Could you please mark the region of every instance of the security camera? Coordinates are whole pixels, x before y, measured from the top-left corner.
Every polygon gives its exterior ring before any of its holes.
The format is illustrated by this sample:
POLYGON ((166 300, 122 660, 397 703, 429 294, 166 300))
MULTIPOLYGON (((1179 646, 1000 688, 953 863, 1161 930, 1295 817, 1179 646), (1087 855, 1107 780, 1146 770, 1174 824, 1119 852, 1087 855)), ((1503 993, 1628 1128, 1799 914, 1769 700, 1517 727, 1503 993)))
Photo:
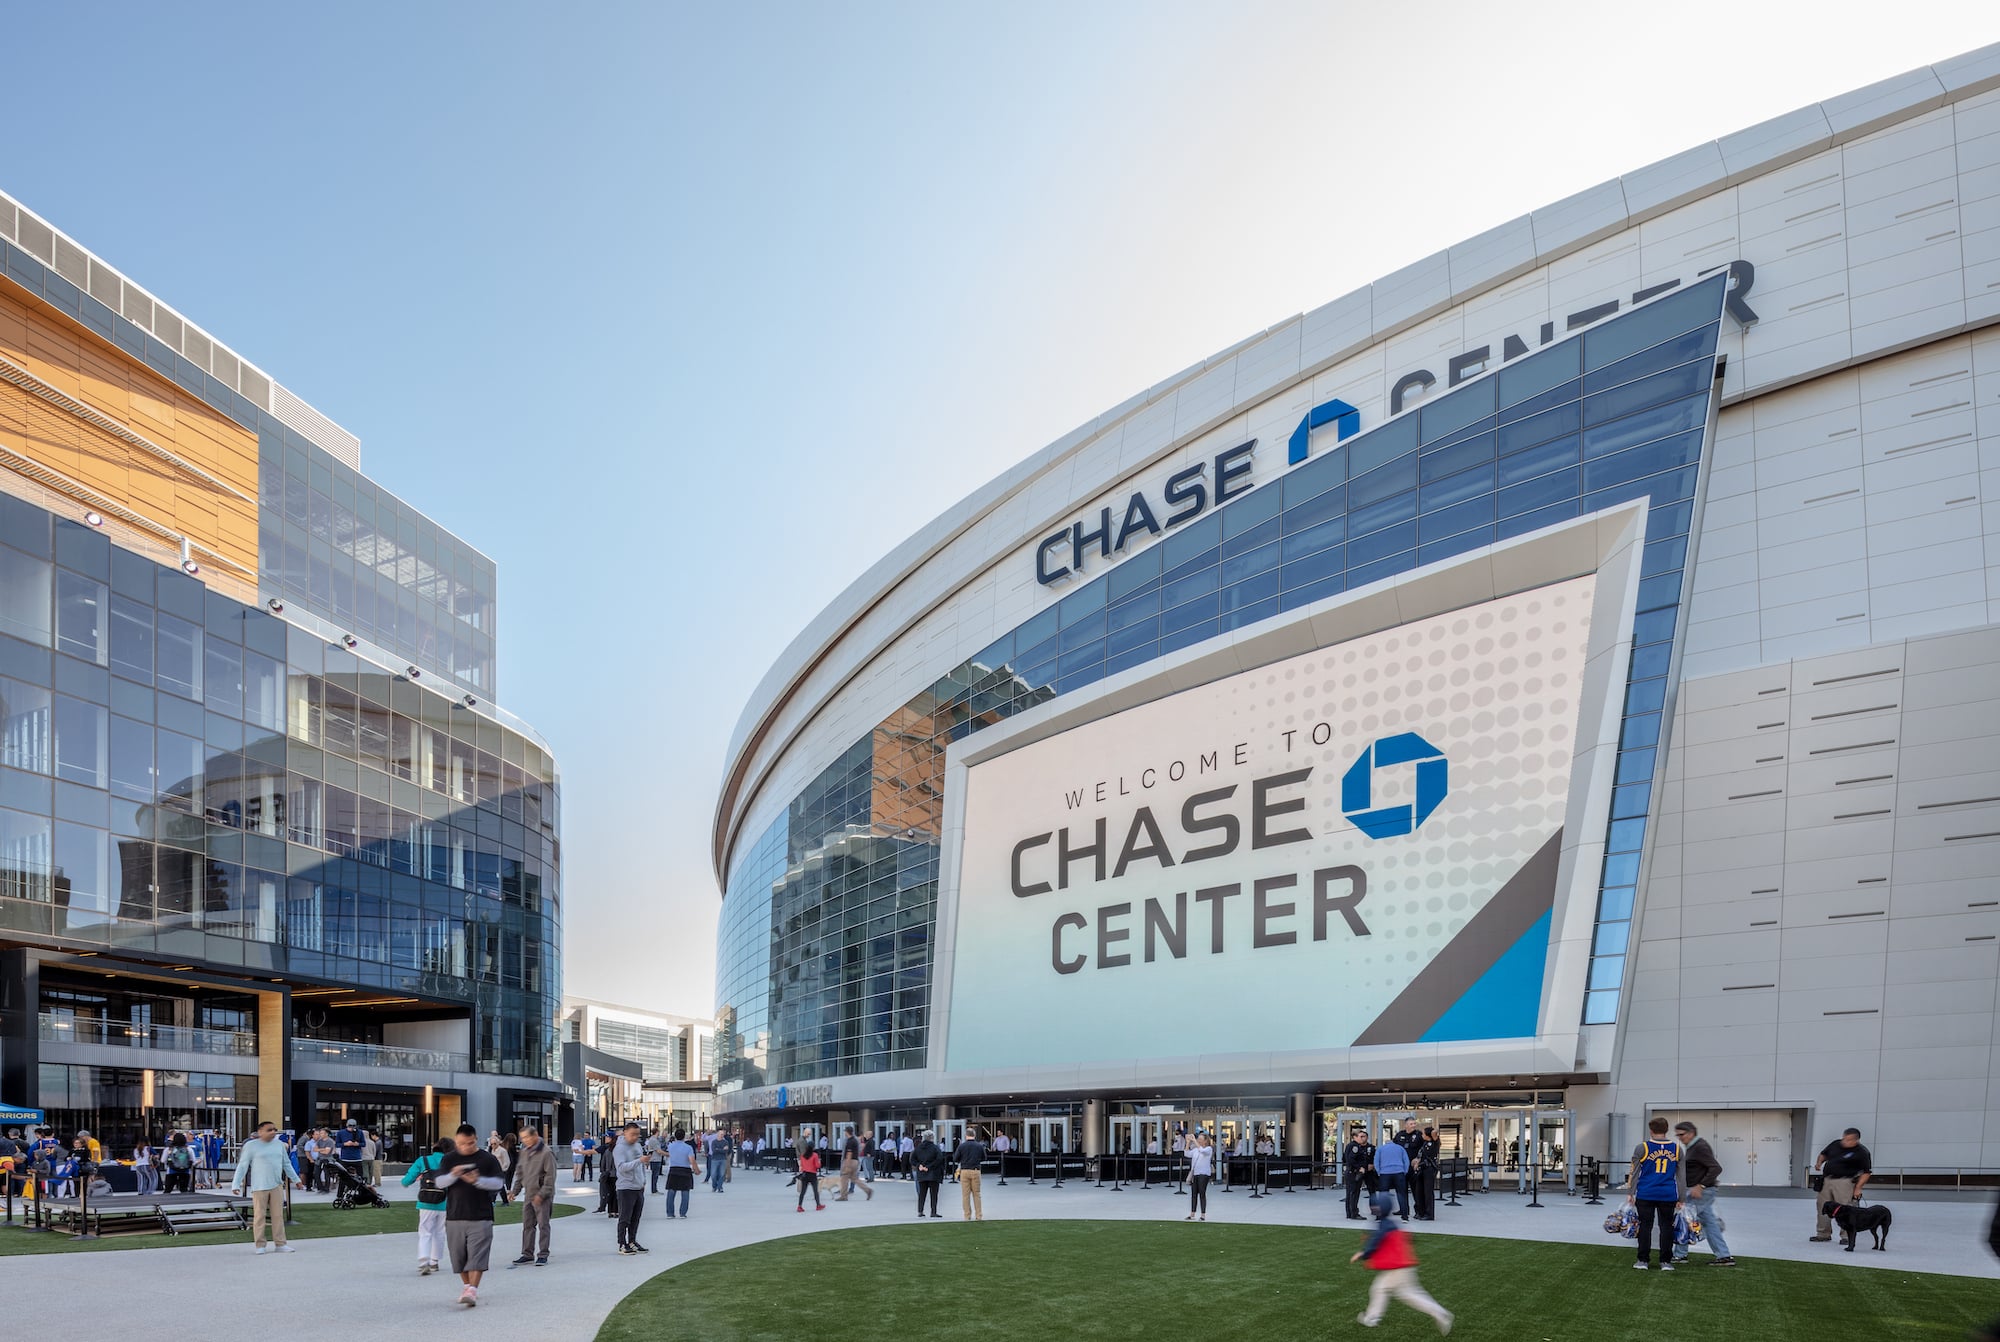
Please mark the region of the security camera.
POLYGON ((465 707, 469 709, 475 707, 478 701, 475 695, 468 693, 463 696, 462 701, 465 707))
POLYGON ((351 634, 343 634, 341 640, 344 646, 351 650, 358 646, 359 641, 357 637, 351 634))
POLYGON ((406 669, 407 678, 413 681, 417 680, 421 678, 421 671, 416 665, 409 665, 406 669))
POLYGON ((270 611, 275 614, 284 612, 285 604, 280 598, 272 597, 267 600, 267 606, 270 611))

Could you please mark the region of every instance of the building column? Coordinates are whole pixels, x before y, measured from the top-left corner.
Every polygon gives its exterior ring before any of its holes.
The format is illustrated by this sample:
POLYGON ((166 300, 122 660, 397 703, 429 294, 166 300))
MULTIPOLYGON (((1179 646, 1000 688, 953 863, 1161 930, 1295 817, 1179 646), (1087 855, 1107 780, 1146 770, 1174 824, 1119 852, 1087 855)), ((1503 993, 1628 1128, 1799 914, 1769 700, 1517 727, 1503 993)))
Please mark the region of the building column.
POLYGON ((955 1118, 955 1110, 953 1106, 945 1104, 935 1105, 934 1120, 949 1120, 955 1118))
POLYGON ((876 1111, 871 1107, 864 1107, 854 1111, 855 1116, 854 1120, 859 1133, 872 1135, 876 1124, 876 1111))
POLYGON ((258 1121, 273 1121, 283 1130, 296 1127, 287 1106, 291 1027, 288 990, 277 990, 258 992, 258 1121))
POLYGON ((1290 1101, 1284 1154, 1290 1157, 1312 1156, 1314 1149, 1315 1135, 1312 1130, 1314 1118, 1314 1094, 1310 1092, 1293 1092, 1290 1101))
POLYGON ((1104 1154, 1105 1140, 1105 1105, 1102 1099, 1086 1099, 1083 1104, 1082 1125, 1083 1151, 1085 1156, 1095 1158, 1104 1154))

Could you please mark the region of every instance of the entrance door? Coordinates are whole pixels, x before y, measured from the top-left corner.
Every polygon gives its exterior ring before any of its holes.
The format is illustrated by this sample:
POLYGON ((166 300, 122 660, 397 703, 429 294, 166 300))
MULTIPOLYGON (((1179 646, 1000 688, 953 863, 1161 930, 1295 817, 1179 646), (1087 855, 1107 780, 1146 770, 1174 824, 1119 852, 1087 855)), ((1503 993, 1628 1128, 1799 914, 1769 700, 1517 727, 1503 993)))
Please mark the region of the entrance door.
POLYGON ((1139 1116, 1121 1116, 1110 1119, 1112 1153, 1122 1155, 1141 1155, 1145 1153, 1149 1143, 1161 1143, 1160 1149, 1164 1150, 1163 1119, 1139 1116))
POLYGON ((1483 1170, 1485 1186, 1511 1185, 1517 1188, 1524 1186, 1523 1140, 1527 1127, 1527 1111, 1495 1109, 1482 1113, 1480 1147, 1474 1154, 1474 1167, 1483 1170))
POLYGON ((1724 1186, 1787 1187, 1796 1185, 1792 1151, 1793 1113, 1788 1110, 1722 1110, 1688 1116, 1709 1139, 1723 1170, 1721 1182, 1724 1186))
POLYGON ((936 1121, 931 1125, 935 1133, 935 1141, 948 1160, 963 1140, 966 1126, 966 1120, 958 1119, 944 1119, 936 1121))
POLYGON ((1069 1120, 1065 1117, 1029 1119, 1025 1121, 1025 1150, 1032 1154, 1065 1153, 1069 1151, 1069 1120))

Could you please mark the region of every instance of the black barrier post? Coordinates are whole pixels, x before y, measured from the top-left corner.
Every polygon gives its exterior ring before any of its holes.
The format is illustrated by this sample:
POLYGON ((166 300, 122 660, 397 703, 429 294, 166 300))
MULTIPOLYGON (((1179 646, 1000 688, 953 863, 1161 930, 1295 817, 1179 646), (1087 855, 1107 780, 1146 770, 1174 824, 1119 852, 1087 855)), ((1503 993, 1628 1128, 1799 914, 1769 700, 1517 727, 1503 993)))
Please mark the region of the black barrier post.
POLYGON ((1448 1201, 1445 1205, 1456 1207, 1461 1205, 1458 1200, 1460 1185, 1464 1180, 1465 1163, 1462 1157, 1453 1162, 1457 1167, 1444 1174, 1448 1187, 1448 1201))
POLYGON ((1176 1196, 1185 1195, 1185 1178, 1186 1164, 1184 1155, 1180 1152, 1173 1152, 1170 1158, 1170 1167, 1174 1174, 1174 1179, 1176 1186, 1174 1190, 1176 1196))
POLYGON ((1051 1187, 1062 1187, 1064 1182, 1063 1175, 1063 1167, 1064 1153, 1058 1148, 1054 1155, 1055 1171, 1055 1177, 1051 1187))
POLYGON ((1539 1158, 1531 1162, 1528 1172, 1530 1185, 1531 1201, 1528 1205, 1528 1209, 1541 1209, 1544 1205, 1539 1202, 1539 1181, 1540 1167, 1539 1158))
POLYGON ((87 1240, 98 1238, 90 1232, 89 1207, 89 1186, 95 1167, 85 1160, 78 1160, 79 1206, 78 1218, 80 1229, 72 1239, 87 1240))
POLYGON ((1006 1161, 1008 1152, 1004 1151, 1000 1153, 1000 1171, 999 1187, 1006 1187, 1006 1161))
POLYGON ((1101 1164, 1104 1160, 1113 1160, 1113 1184, 1112 1191, 1117 1192, 1123 1191, 1120 1182, 1124 1167, 1123 1162, 1125 1157, 1121 1154, 1108 1156, 1100 1157, 1101 1164))
POLYGON ((1602 1194, 1601 1167, 1596 1157, 1587 1157, 1584 1174, 1587 1192, 1586 1205, 1601 1205, 1604 1201, 1602 1194))
POLYGON ((297 1224, 293 1209, 292 1183, 288 1181, 283 1184, 285 1205, 284 1216, 285 1225, 292 1225, 297 1224))
POLYGON ((1261 1156, 1252 1156, 1250 1165, 1251 1175, 1250 1184, 1251 1188, 1250 1199, 1260 1199, 1265 1195, 1262 1190, 1262 1170, 1263 1160, 1261 1156))

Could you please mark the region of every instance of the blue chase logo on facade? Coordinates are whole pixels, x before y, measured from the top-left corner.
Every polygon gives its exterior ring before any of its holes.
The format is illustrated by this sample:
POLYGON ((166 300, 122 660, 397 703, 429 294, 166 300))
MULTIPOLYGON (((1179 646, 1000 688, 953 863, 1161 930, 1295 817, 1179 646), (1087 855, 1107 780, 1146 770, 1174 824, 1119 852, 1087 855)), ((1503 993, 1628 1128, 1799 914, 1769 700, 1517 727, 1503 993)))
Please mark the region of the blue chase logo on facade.
POLYGON ((1342 778, 1341 805, 1347 819, 1372 838, 1381 839, 1412 834, 1443 802, 1449 790, 1449 763, 1442 752, 1417 733, 1407 732, 1379 739, 1363 750, 1342 778), (1378 807, 1373 805, 1373 779, 1376 770, 1411 763, 1416 765, 1414 802, 1378 807))

